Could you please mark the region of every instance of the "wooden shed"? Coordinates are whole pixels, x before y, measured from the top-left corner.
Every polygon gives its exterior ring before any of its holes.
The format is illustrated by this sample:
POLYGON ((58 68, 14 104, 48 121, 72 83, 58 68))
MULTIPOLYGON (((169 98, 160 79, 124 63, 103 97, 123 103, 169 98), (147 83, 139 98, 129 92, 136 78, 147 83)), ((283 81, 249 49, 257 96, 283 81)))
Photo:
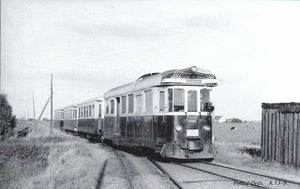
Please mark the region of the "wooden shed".
POLYGON ((300 167, 300 103, 290 102, 292 103, 262 103, 262 121, 261 144, 261 156, 263 160, 270 161, 275 161, 286 164, 292 164, 296 167, 300 167))

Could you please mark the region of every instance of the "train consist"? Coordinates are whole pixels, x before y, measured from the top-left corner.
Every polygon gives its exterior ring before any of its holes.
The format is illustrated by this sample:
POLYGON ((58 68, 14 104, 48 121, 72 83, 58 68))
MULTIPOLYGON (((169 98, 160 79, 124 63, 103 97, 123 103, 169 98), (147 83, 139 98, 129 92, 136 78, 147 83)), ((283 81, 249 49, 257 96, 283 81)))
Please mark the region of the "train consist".
POLYGON ((209 71, 193 66, 185 69, 176 69, 170 70, 160 73, 152 73, 144 75, 134 82, 111 89, 101 97, 90 100, 59 109, 54 111, 54 125, 63 130, 73 132, 90 137, 100 137, 105 140, 111 141, 114 145, 138 149, 144 149, 149 150, 154 153, 160 153, 162 157, 180 159, 204 159, 211 160, 215 157, 216 151, 212 139, 212 113, 214 109, 210 100, 210 93, 213 87, 217 86, 217 81, 215 76, 209 71))

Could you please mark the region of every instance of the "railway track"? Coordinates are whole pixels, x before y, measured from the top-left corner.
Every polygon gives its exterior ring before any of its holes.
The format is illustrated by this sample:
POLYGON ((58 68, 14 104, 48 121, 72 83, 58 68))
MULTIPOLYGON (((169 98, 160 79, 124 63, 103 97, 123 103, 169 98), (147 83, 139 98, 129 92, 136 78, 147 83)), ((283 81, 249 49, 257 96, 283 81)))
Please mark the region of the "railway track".
POLYGON ((122 152, 118 151, 120 150, 113 149, 114 152, 117 156, 119 160, 123 170, 125 174, 125 177, 129 184, 130 188, 131 189, 135 189, 134 185, 132 179, 133 181, 133 178, 131 174, 130 173, 129 169, 126 165, 125 161, 124 160, 125 157, 123 153, 122 155, 122 152))
POLYGON ((300 182, 295 181, 257 173, 235 168, 206 162, 194 163, 189 163, 187 164, 174 162, 168 163, 170 164, 159 163, 149 158, 150 161, 156 166, 165 174, 169 177, 172 182, 179 188, 193 188, 197 187, 208 188, 228 188, 226 187, 235 188, 273 188, 300 188, 300 182), (196 180, 191 180, 193 178, 199 178, 196 180), (171 168, 171 165, 176 167, 171 168), (197 177, 195 175, 200 175, 197 177))

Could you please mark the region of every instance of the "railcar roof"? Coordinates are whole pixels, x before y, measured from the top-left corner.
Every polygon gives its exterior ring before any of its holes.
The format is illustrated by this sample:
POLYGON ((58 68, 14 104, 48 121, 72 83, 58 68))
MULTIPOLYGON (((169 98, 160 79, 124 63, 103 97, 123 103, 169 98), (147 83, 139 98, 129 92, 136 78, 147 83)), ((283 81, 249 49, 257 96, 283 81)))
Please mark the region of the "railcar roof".
POLYGON ((184 69, 174 69, 170 70, 160 73, 152 73, 146 74, 140 77, 134 82, 130 83, 114 88, 110 90, 104 94, 104 98, 107 98, 111 96, 116 96, 124 94, 133 92, 137 90, 140 90, 158 86, 186 85, 187 86, 216 86, 216 83, 203 83, 200 81, 206 79, 215 80, 216 78, 210 71, 206 70, 200 69, 194 66, 184 69), (187 83, 178 83, 179 80, 184 81, 189 80, 187 81, 192 81, 193 79, 193 82, 187 83), (195 70, 191 72, 192 68, 196 69, 195 70))

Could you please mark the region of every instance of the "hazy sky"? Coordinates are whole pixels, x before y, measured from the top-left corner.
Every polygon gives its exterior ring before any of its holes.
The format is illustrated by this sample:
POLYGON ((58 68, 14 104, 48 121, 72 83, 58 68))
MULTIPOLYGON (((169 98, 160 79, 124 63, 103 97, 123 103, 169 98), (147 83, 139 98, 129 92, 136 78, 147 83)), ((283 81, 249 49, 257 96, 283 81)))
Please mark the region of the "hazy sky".
MULTIPOLYGON (((8 100, 17 116, 33 117, 33 91, 35 96, 36 118, 38 117, 50 95, 50 78, 53 73, 54 109, 102 95, 111 88, 134 81, 141 75, 152 72, 161 72, 171 69, 187 68, 193 65, 211 71, 219 80, 218 86, 213 90, 212 98, 215 109, 215 115, 222 115, 226 118, 236 117, 245 120, 261 120, 261 102, 300 102, 300 1, 192 1, 144 1, 68 0, 1 0, 1 91, 8 95, 8 100)), ((50 118, 50 105, 42 116, 50 118)))

